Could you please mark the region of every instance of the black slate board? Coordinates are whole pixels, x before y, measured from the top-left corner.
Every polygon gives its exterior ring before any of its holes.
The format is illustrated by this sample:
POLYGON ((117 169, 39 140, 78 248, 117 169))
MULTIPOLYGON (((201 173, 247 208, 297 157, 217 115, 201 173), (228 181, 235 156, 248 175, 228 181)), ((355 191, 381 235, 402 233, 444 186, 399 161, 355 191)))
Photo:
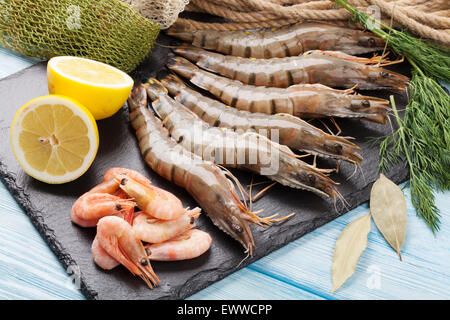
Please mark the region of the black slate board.
MULTIPOLYGON (((161 286, 150 291, 139 278, 131 276, 123 266, 108 272, 99 269, 92 260, 90 250, 96 228, 84 229, 72 224, 69 217, 70 209, 75 199, 100 182, 105 171, 112 167, 126 167, 135 169, 149 176, 155 184, 172 192, 182 199, 185 206, 195 207, 195 202, 186 192, 160 177, 148 168, 141 157, 133 131, 128 122, 128 111, 125 106, 113 117, 98 122, 101 142, 98 154, 91 168, 79 180, 63 185, 48 185, 35 180, 24 173, 14 159, 10 145, 9 130, 14 114, 25 103, 31 99, 48 93, 46 82, 46 63, 40 63, 0 81, 1 137, 0 171, 2 179, 14 197, 29 216, 33 223, 70 274, 80 272, 81 288, 84 295, 90 299, 182 299, 237 270, 236 267, 244 257, 243 250, 238 243, 214 227, 205 214, 200 217, 198 227, 210 233, 214 239, 210 251, 198 258, 190 261, 152 264, 161 281, 161 286)), ((339 190, 349 204, 349 208, 335 210, 333 205, 308 192, 277 186, 254 205, 255 210, 263 208, 266 215, 277 212, 281 215, 297 212, 294 217, 282 224, 266 229, 252 228, 257 247, 253 258, 245 260, 241 268, 330 221, 347 211, 368 200, 371 186, 378 176, 378 148, 370 146, 367 137, 390 133, 392 127, 356 120, 337 120, 343 131, 343 135, 356 137, 356 143, 361 146, 364 159, 361 172, 356 173, 351 179, 346 180, 354 171, 354 166, 343 163, 339 174, 333 174, 331 178, 341 183, 339 190)), ((155 75, 161 68, 169 50, 157 45, 151 56, 132 74, 137 82, 155 75)), ((400 163, 386 175, 398 184, 407 178, 407 169, 400 163)), ((406 95, 395 95, 399 110, 406 105, 406 95)), ((238 172, 237 176, 244 185, 250 182, 250 174, 238 172)), ((336 163, 332 160, 318 161, 320 167, 333 167, 336 163)), ((387 98, 390 92, 366 92, 372 95, 387 98)), ((395 67, 405 73, 407 64, 395 67)), ((163 35, 159 42, 166 41, 163 35)))

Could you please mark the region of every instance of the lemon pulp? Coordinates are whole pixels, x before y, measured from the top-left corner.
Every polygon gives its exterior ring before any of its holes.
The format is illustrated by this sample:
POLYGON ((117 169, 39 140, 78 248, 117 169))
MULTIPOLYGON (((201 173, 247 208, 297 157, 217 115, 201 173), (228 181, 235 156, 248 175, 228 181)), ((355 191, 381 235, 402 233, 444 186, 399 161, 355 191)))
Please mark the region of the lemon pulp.
POLYGON ((55 67, 61 74, 71 78, 74 80, 87 82, 93 85, 122 86, 126 86, 130 83, 129 76, 117 69, 99 62, 82 58, 63 57, 56 60, 55 67))
POLYGON ((18 162, 27 173, 39 180, 51 183, 61 183, 71 181, 77 178, 86 171, 94 159, 98 146, 98 133, 95 121, 88 111, 74 101, 64 97, 51 95, 32 100, 18 111, 11 127, 11 135, 13 150, 18 162))

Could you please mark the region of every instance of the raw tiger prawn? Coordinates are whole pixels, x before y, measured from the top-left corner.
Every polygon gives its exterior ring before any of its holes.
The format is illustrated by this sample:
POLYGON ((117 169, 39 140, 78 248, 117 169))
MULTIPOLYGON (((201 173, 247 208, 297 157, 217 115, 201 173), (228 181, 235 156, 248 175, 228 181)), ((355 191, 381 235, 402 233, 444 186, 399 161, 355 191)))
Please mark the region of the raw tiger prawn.
POLYGON ((249 30, 225 31, 203 30, 186 30, 181 26, 173 27, 168 30, 167 34, 190 43, 195 46, 233 56, 260 58, 266 58, 296 56, 304 52, 317 49, 339 51, 354 55, 382 50, 384 46, 384 41, 371 33, 359 30, 326 24, 312 23, 299 23, 279 28, 273 28, 249 30))
POLYGON ((346 118, 360 118, 379 123, 385 124, 387 120, 388 107, 389 101, 384 99, 353 94, 353 89, 341 90, 333 89, 320 84, 301 84, 293 85, 287 88, 269 88, 260 86, 246 85, 239 81, 233 80, 210 73, 199 68, 184 58, 171 56, 168 60, 167 65, 169 69, 188 79, 197 86, 208 91, 225 103, 240 110, 270 114, 286 113, 297 116, 307 118, 341 117, 346 118))
POLYGON ((319 83, 334 88, 351 88, 357 85, 358 90, 365 90, 386 89, 397 92, 405 92, 409 78, 376 65, 384 66, 403 61, 388 61, 382 57, 362 58, 349 55, 341 52, 316 50, 307 52, 299 56, 267 59, 244 58, 219 54, 191 46, 181 46, 172 50, 177 54, 186 58, 203 69, 249 85, 286 88, 296 84, 310 84, 319 83))

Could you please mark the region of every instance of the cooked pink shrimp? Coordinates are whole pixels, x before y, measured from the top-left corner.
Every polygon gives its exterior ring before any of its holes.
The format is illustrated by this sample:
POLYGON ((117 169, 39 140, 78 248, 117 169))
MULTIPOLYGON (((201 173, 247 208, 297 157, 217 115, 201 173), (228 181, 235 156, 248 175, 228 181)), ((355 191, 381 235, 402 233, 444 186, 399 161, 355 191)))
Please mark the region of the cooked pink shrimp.
POLYGON ((149 288, 152 288, 158 284, 159 280, 152 268, 148 257, 141 241, 136 236, 130 224, 118 217, 110 216, 100 219, 97 225, 97 237, 99 246, 103 248, 106 252, 106 253, 126 267, 132 274, 137 275, 145 281, 149 288))
POLYGON ((110 180, 106 181, 105 179, 105 181, 101 183, 89 190, 86 194, 91 193, 101 193, 114 194, 119 190, 119 183, 113 180, 110 180))
POLYGON ((73 222, 83 227, 94 227, 102 217, 121 214, 124 214, 127 221, 130 221, 130 216, 134 210, 136 203, 130 200, 123 199, 119 197, 106 193, 94 193, 88 192, 79 198, 72 207, 70 216, 72 221, 73 222))
POLYGON ((117 175, 122 174, 127 175, 127 176, 144 185, 150 186, 152 184, 150 180, 146 177, 140 173, 134 170, 125 168, 119 168, 115 167, 117 168, 112 168, 107 171, 104 175, 104 181, 113 180, 117 175))
POLYGON ((201 208, 194 208, 196 209, 190 210, 179 218, 174 220, 160 220, 152 218, 145 214, 139 214, 133 221, 133 229, 137 237, 141 240, 150 243, 160 243, 175 237, 194 227, 195 219, 197 219, 201 212, 201 208))
POLYGON ((172 220, 181 217, 186 211, 183 207, 181 201, 176 196, 169 192, 154 186, 147 186, 142 184, 131 178, 128 175, 120 174, 115 177, 116 181, 120 182, 120 188, 126 192, 131 198, 133 198, 137 205, 141 210, 155 218, 163 220, 172 220))
POLYGON ((196 229, 192 229, 179 236, 163 243, 147 245, 146 250, 150 260, 159 261, 174 261, 192 259, 201 255, 207 251, 211 247, 212 240, 209 234, 203 231, 196 229))
POLYGON ((100 246, 98 240, 96 235, 92 244, 91 250, 93 258, 96 264, 100 267, 105 270, 110 270, 116 267, 121 264, 118 261, 112 257, 100 246))

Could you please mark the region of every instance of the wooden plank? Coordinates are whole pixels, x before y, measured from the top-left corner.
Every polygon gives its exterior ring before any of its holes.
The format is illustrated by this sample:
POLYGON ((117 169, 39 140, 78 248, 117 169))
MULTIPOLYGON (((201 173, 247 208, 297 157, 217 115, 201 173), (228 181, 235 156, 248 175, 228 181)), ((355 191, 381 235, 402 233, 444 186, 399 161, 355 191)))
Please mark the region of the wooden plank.
MULTIPOLYGON (((402 251, 403 261, 399 260, 396 254, 390 247, 372 221, 372 227, 368 240, 368 247, 361 257, 354 275, 335 294, 331 294, 331 263, 335 242, 346 225, 351 221, 369 211, 367 205, 363 205, 296 241, 251 265, 250 268, 309 291, 330 299, 447 299, 450 285, 450 191, 443 194, 437 194, 437 205, 442 211, 442 218, 441 229, 435 237, 422 220, 417 217, 409 199, 408 200, 408 226, 406 238, 402 251)), ((409 197, 409 189, 404 191, 409 197)))
POLYGON ((322 297, 310 292, 303 290, 283 281, 280 281, 270 276, 247 267, 202 290, 187 299, 188 300, 219 299, 222 300, 244 300, 246 299, 259 300, 323 300, 322 297))
POLYGON ((27 57, 19 54, 11 50, 0 46, 0 79, 5 77, 9 75, 20 71, 40 61, 40 60, 27 57))
POLYGON ((0 299, 84 299, 84 297, 71 280, 54 254, 50 250, 28 218, 9 193, 2 183, 0 189, 0 299))

